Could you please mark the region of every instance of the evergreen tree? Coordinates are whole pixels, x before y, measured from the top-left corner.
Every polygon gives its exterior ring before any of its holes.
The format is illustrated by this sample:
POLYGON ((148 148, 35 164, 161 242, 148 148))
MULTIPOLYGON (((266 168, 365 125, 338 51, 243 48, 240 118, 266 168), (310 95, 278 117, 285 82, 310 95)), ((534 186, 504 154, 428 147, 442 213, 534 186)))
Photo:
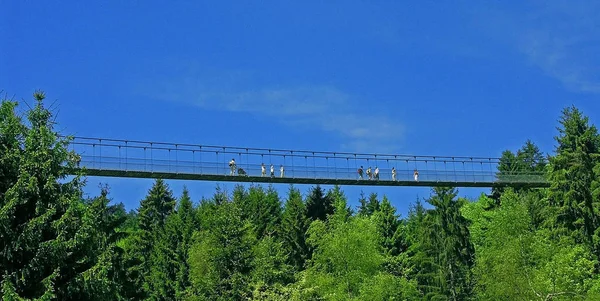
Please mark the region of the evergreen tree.
POLYGON ((116 243, 128 235, 125 231, 120 230, 127 217, 122 203, 115 205, 109 205, 111 201, 108 197, 109 191, 107 186, 102 186, 100 196, 86 203, 87 209, 83 219, 88 235, 84 244, 85 252, 89 256, 84 260, 79 261, 79 265, 89 267, 80 281, 80 286, 76 289, 71 289, 69 295, 74 300, 115 300, 121 298, 120 285, 125 279, 122 266, 121 266, 123 251, 116 243))
MULTIPOLYGON (((0 283, 2 283, 2 293, 16 298, 72 300, 74 296, 70 293, 81 291, 85 279, 91 280, 88 273, 98 260, 99 251, 94 247, 85 245, 95 235, 93 222, 86 207, 82 201, 82 190, 83 182, 78 176, 67 181, 67 169, 74 168, 73 155, 67 148, 70 139, 59 138, 55 131, 51 112, 42 104, 45 97, 44 92, 37 92, 33 94, 37 104, 27 113, 28 127, 19 123, 17 117, 13 116, 15 103, 4 102, 0 108, 1 142, 2 151, 0 154, 2 175, 0 182, 2 197, 0 201, 0 283)), ((93 294, 93 288, 89 288, 89 294, 93 294)), ((108 283, 110 279, 102 279, 108 283)))
MULTIPOLYGON (((543 176, 547 163, 543 154, 535 144, 531 140, 527 140, 523 146, 515 154, 509 150, 504 151, 500 160, 498 167, 498 179, 501 181, 513 181, 525 177, 525 174, 530 174, 536 176, 543 176)), ((501 195, 506 190, 502 187, 492 187, 492 195, 497 201, 497 206, 501 195)), ((517 192, 528 190, 524 188, 516 188, 517 192)))
POLYGON ((161 300, 170 300, 174 298, 181 299, 184 295, 186 290, 189 285, 189 266, 187 262, 188 253, 191 237, 195 228, 194 214, 188 190, 184 187, 177 212, 168 216, 164 228, 160 232, 154 245, 152 254, 151 279, 151 293, 152 299, 161 300))
POLYGON ((367 210, 368 212, 367 205, 367 200, 366 200, 364 192, 361 190, 359 198, 359 204, 358 215, 367 215, 367 210))
MULTIPOLYGON (((260 186, 252 186, 245 197, 238 202, 242 211, 242 216, 247 219, 252 223, 254 232, 257 236, 258 239, 262 239, 263 237, 276 234, 281 222, 282 206, 276 191, 271 185, 266 191, 260 186)), ((234 202, 236 202, 235 193, 234 195, 234 202)))
POLYGON ((202 298, 213 300, 245 300, 250 294, 250 273, 252 269, 252 247, 257 243, 251 230, 251 224, 241 217, 241 210, 233 203, 221 203, 217 208, 211 219, 210 227, 194 234, 194 241, 189 252, 190 278, 191 286, 188 293, 202 298))
POLYGON ((307 215, 311 220, 318 220, 325 221, 327 220, 327 216, 333 214, 334 209, 333 200, 326 196, 322 188, 318 185, 312 189, 306 201, 307 215))
POLYGON ((401 222, 398 215, 396 215, 396 209, 391 204, 385 195, 384 196, 379 211, 375 213, 375 220, 378 232, 380 235, 380 245, 385 255, 396 256, 402 252, 405 251, 406 247, 405 243, 403 242, 401 222))
POLYGON ((347 203, 347 199, 346 197, 338 185, 335 185, 334 188, 327 193, 327 197, 333 201, 334 207, 334 213, 328 217, 328 222, 338 224, 347 222, 352 214, 352 210, 348 207, 347 203))
POLYGON ((462 215, 460 211, 463 202, 455 199, 457 195, 456 189, 448 187, 436 187, 432 189, 435 194, 427 201, 436 208, 429 212, 427 217, 430 221, 429 232, 427 236, 430 240, 426 247, 433 248, 428 250, 431 254, 435 254, 436 264, 442 290, 446 296, 452 300, 464 300, 472 297, 473 287, 472 269, 474 262, 475 252, 474 247, 470 240, 469 223, 462 215))
POLYGON ((16 112, 17 103, 5 100, 0 105, 0 206, 4 206, 4 196, 7 190, 15 184, 19 175, 19 165, 22 154, 21 143, 26 132, 26 127, 22 124, 22 120, 18 116, 16 112))
POLYGON ((370 216, 374 214, 376 212, 380 210, 380 202, 379 202, 377 193, 372 193, 369 195, 369 199, 367 205, 367 215, 370 216))
POLYGON ((284 212, 283 213, 280 233, 285 247, 289 254, 289 263, 296 268, 297 271, 302 270, 305 262, 308 258, 309 252, 306 242, 306 232, 309 226, 309 221, 306 215, 306 208, 301 195, 300 191, 292 186, 290 186, 288 194, 288 199, 285 204, 284 212))
POLYGON ((199 227, 194 212, 194 208, 190 198, 188 190, 184 187, 183 193, 180 199, 179 205, 177 209, 177 217, 178 225, 177 232, 179 240, 179 244, 177 248, 177 262, 176 285, 175 290, 177 299, 182 299, 183 296, 186 290, 190 285, 189 275, 190 269, 188 261, 190 247, 192 242, 192 237, 194 232, 199 227))
POLYGON ((550 228, 559 227, 557 235, 562 234, 570 235, 579 243, 586 243, 600 259, 600 245, 599 216, 600 200, 597 188, 600 178, 600 139, 596 127, 588 125, 588 117, 584 117, 580 111, 574 107, 570 107, 563 110, 560 122, 559 135, 555 138, 558 143, 555 156, 550 158, 550 173, 549 180, 551 184, 548 197, 550 206, 547 215, 553 217, 547 221, 550 228))
POLYGON ((153 295, 153 292, 151 271, 153 264, 153 257, 156 261, 158 259, 152 255, 156 248, 172 248, 173 242, 160 246, 155 246, 156 243, 160 242, 160 236, 164 229, 164 225, 168 216, 173 212, 176 200, 173 198, 172 193, 167 184, 161 179, 157 179, 152 187, 149 191, 147 197, 141 201, 138 212, 139 229, 134 236, 125 258, 126 260, 128 282, 124 294, 130 299, 140 300, 153 295))

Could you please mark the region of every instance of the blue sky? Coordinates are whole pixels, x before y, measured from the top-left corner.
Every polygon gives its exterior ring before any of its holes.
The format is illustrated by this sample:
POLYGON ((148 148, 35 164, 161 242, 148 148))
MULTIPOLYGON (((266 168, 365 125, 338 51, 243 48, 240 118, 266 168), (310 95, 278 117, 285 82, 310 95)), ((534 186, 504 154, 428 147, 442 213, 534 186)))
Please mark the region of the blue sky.
MULTIPOLYGON (((96 1, 92 2, 58 1, 17 2, 0 0, 0 88, 5 94, 30 101, 34 89, 44 89, 50 102, 56 100, 61 133, 73 135, 186 143, 274 148, 485 156, 499 156, 504 149, 516 150, 530 138, 545 152, 552 152, 561 109, 574 103, 597 124, 600 117, 600 55, 600 3, 592 1, 513 1, 491 2, 457 1, 421 1, 413 3, 385 1, 253 1, 96 1)), ((88 192, 96 194, 98 181, 110 184, 113 198, 134 209, 152 185, 152 180, 89 178, 88 192)), ((429 188, 390 188, 342 187, 354 206, 360 190, 387 195, 404 216, 409 202, 429 195, 429 188)), ((168 181, 177 196, 185 183, 196 200, 213 193, 216 183, 202 182, 168 181)), ((475 196, 482 190, 460 189, 461 195, 475 196)), ((232 190, 233 183, 221 183, 222 187, 232 190)), ((303 193, 310 187, 299 186, 303 193)), ((276 187, 287 192, 286 185, 276 187)))

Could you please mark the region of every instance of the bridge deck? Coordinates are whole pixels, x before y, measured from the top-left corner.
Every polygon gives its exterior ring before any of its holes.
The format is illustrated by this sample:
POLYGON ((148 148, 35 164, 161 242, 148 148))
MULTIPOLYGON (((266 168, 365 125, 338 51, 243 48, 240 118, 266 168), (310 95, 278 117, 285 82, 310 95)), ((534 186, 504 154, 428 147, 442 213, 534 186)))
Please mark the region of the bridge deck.
POLYGON ((208 146, 76 137, 71 144, 74 150, 81 155, 80 167, 85 175, 94 176, 149 178, 269 183, 327 184, 387 186, 435 186, 480 187, 508 186, 517 187, 547 187, 548 184, 542 174, 524 173, 498 174, 497 170, 498 158, 489 158, 366 154, 261 149, 215 146, 208 146), (370 166, 373 171, 378 167, 380 171, 378 180, 368 178, 366 172, 360 180, 357 170, 361 165, 365 171, 370 166), (237 167, 232 176, 228 163, 232 158, 236 160, 237 167), (261 175, 261 163, 265 163, 266 175, 261 175), (392 180, 392 166, 396 169, 396 180, 392 180), (418 182, 413 177, 414 169, 419 172, 418 182), (270 164, 274 166, 274 177, 270 176, 270 164), (238 175, 238 168, 244 169, 245 175, 238 175), (284 176, 279 170, 284 165, 284 176))

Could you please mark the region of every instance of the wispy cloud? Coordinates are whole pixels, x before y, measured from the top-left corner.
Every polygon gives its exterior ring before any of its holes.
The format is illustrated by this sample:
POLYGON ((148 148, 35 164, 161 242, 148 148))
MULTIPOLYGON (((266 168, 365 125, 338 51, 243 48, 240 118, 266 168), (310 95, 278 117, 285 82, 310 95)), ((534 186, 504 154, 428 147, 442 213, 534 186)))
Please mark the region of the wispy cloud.
POLYGON ((486 8, 483 14, 479 10, 479 20, 481 25, 485 26, 488 32, 510 44, 519 52, 527 58, 529 62, 538 67, 550 76, 558 80, 568 89, 579 92, 600 93, 600 57, 597 55, 600 51, 600 3, 596 1, 573 1, 551 0, 540 2, 527 2, 527 9, 520 12, 512 10, 499 8, 486 8))
POLYGON ((277 88, 243 89, 227 84, 222 86, 228 87, 219 89, 211 88, 201 80, 189 78, 178 82, 173 82, 160 86, 153 85, 159 91, 153 91, 153 97, 157 97, 163 100, 181 102, 200 107, 207 110, 230 112, 241 112, 250 113, 259 117, 267 117, 283 125, 324 131, 337 136, 342 142, 340 147, 347 151, 370 152, 391 152, 399 150, 399 143, 402 137, 403 127, 398 120, 393 120, 384 111, 373 107, 371 101, 360 99, 331 86, 309 86, 277 88))

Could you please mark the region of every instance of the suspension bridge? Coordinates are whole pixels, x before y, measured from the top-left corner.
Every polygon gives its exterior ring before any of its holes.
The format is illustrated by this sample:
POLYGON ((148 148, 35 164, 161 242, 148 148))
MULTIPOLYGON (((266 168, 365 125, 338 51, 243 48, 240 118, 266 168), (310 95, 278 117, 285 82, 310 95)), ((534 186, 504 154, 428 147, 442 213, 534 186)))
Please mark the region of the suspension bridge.
POLYGON ((442 186, 465 187, 545 187, 549 186, 543 174, 531 172, 498 172, 499 158, 470 157, 460 156, 429 156, 357 153, 270 149, 169 143, 83 137, 74 137, 69 146, 79 155, 78 171, 83 175, 90 176, 147 178, 268 183, 357 185, 384 186, 442 186), (232 169, 229 164, 233 158, 235 165, 232 169), (361 178, 358 171, 362 167, 363 173, 361 178), (366 174, 370 167, 371 174, 366 174), (378 168, 378 176, 374 175, 378 168))

